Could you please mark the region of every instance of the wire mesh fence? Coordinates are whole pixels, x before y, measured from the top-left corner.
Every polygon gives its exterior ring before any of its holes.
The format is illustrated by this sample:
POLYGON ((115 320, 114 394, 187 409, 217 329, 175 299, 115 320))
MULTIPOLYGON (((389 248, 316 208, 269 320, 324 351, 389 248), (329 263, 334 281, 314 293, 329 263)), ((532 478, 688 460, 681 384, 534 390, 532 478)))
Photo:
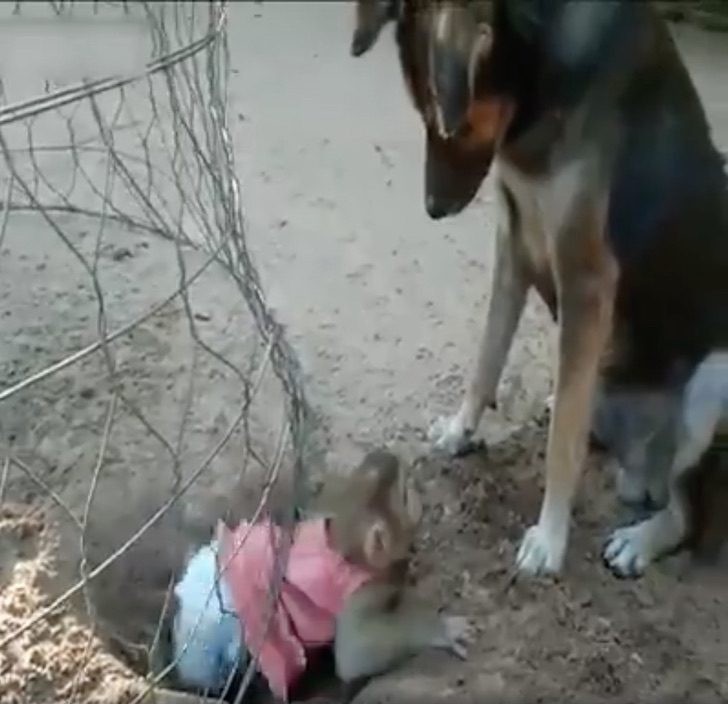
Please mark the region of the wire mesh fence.
MULTIPOLYGON (((242 484, 254 495, 253 512, 262 512, 277 484, 287 483, 292 491, 279 520, 292 523, 305 496, 304 455, 308 414, 298 363, 282 328, 267 305, 258 272, 249 252, 227 108, 228 61, 225 2, 14 2, 3 6, 4 56, 0 88, 0 293, 1 299, 0 376, 0 547, 5 526, 44 507, 64 526, 49 558, 72 563, 72 579, 49 595, 17 604, 18 594, 8 587, 0 600, 0 690, 20 701, 44 701, 26 690, 34 668, 27 655, 62 609, 80 597, 92 628, 77 659, 64 663, 69 679, 60 690, 48 689, 48 701, 91 701, 87 685, 100 677, 92 672, 91 638, 138 614, 127 603, 135 586, 117 582, 146 568, 137 556, 125 572, 113 571, 179 508, 184 518, 211 492, 229 496, 242 484), (103 601, 90 587, 117 580, 103 601), (38 57, 45 51, 66 63, 38 57), (126 616, 103 619, 115 609, 126 616), (66 65, 74 55, 79 67, 66 65)), ((132 698, 138 700, 174 666, 166 662, 132 698)), ((126 643, 145 652, 147 670, 154 642, 126 643)), ((48 682, 61 659, 40 665, 48 682)), ((0 578, 6 586, 17 574, 9 563, 0 578)), ((146 616, 153 642, 160 628, 146 616)), ((150 559, 163 561, 158 543, 150 559)))

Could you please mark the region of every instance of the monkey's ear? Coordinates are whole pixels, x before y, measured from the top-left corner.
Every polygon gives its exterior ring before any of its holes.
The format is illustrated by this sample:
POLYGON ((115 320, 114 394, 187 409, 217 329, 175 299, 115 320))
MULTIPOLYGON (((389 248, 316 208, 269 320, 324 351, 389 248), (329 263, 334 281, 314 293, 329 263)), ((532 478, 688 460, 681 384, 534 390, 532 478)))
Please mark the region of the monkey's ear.
POLYGON ((491 26, 483 22, 477 22, 467 7, 444 5, 433 14, 429 58, 429 76, 434 95, 435 111, 439 131, 443 137, 450 137, 462 126, 465 121, 473 95, 474 78, 480 64, 490 53, 492 38, 491 26))
POLYGON ((389 527, 383 519, 375 519, 368 528, 365 535, 363 549, 365 558, 368 564, 375 569, 385 569, 391 563, 392 557, 392 535, 389 527))
POLYGON ((356 0, 356 24, 351 45, 351 54, 355 57, 359 57, 371 49, 376 42, 381 30, 388 21, 395 19, 398 12, 398 0, 356 0))

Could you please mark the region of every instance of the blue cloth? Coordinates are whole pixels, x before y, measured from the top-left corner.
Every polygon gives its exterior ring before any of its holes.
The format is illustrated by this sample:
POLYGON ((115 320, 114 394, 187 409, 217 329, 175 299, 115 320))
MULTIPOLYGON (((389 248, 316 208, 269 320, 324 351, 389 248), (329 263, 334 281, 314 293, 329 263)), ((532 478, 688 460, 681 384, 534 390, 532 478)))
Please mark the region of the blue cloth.
POLYGON ((185 686, 219 694, 237 669, 243 671, 247 665, 249 657, 242 643, 242 626, 234 611, 231 596, 223 579, 216 586, 217 572, 217 543, 213 540, 209 545, 205 545, 190 559, 183 577, 175 587, 178 605, 173 628, 173 655, 179 680, 185 686))

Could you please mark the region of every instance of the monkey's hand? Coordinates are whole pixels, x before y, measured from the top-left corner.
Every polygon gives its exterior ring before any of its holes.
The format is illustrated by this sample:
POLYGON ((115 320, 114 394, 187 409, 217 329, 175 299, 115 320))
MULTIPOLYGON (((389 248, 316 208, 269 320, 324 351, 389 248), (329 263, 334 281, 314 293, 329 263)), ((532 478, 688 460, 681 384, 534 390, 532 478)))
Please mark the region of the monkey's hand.
POLYGON ((463 660, 467 659, 468 652, 468 648, 474 640, 475 634, 474 624, 468 617, 452 616, 442 618, 445 631, 446 644, 445 648, 451 652, 459 658, 463 660))

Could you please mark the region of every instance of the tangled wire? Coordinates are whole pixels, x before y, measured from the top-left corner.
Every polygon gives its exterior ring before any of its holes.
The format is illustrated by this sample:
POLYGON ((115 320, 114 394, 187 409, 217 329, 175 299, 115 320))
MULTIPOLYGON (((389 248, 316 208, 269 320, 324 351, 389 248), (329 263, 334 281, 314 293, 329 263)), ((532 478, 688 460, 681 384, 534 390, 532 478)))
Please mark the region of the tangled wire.
POLYGON ((250 475, 259 476, 256 512, 263 511, 275 485, 286 477, 294 487, 286 518, 292 523, 305 494, 304 454, 308 413, 298 362, 267 302, 248 248, 227 105, 229 62, 226 32, 227 2, 49 2, 6 4, 4 24, 27 42, 28 28, 65 46, 82 46, 97 36, 102 43, 128 38, 148 60, 128 71, 71 84, 37 76, 44 93, 17 101, 14 95, 31 81, 3 74, 0 84, 0 274, 4 327, 0 349, 0 504, 11 496, 32 506, 47 504, 71 527, 79 557, 76 581, 31 613, 0 625, 0 679, 12 663, 3 657, 23 635, 45 623, 76 596, 83 596, 92 621, 96 609, 87 589, 147 535, 185 496, 250 475), (131 504, 144 487, 161 490, 163 500, 103 556, 90 556, 93 528, 113 504, 131 504))

